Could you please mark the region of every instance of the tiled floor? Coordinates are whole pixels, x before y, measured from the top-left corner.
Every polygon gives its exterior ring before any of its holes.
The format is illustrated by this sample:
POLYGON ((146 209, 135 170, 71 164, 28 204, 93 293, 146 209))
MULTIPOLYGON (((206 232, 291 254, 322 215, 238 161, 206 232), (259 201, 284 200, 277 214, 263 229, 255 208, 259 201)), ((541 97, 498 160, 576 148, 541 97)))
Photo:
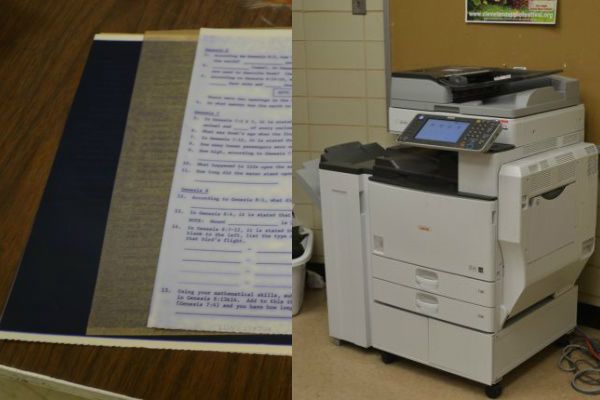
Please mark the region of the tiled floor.
MULTIPOLYGON (((338 347, 332 344, 328 335, 325 290, 307 290, 303 307, 300 314, 293 318, 293 400, 312 400, 323 399, 334 400, 375 399, 379 400, 424 399, 486 399, 481 385, 407 360, 401 360, 389 365, 382 364, 378 351, 364 349, 345 343, 338 347)), ((588 399, 591 397, 578 394, 570 386, 570 375, 557 369, 560 348, 550 346, 512 372, 504 378, 504 391, 500 399, 588 399)), ((592 337, 600 337, 600 331, 586 330, 592 337)))

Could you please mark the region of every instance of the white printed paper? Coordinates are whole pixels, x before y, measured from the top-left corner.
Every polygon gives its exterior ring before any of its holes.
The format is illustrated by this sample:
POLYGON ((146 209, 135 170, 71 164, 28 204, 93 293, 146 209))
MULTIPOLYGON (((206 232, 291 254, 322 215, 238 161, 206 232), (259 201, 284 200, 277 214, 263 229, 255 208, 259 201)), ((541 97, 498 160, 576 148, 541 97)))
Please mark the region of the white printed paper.
POLYGON ((198 43, 165 224, 148 325, 155 328, 277 334, 291 334, 292 291, 291 286, 291 231, 292 227, 291 164, 292 141, 291 124, 292 59, 290 30, 228 30, 202 29, 198 43))

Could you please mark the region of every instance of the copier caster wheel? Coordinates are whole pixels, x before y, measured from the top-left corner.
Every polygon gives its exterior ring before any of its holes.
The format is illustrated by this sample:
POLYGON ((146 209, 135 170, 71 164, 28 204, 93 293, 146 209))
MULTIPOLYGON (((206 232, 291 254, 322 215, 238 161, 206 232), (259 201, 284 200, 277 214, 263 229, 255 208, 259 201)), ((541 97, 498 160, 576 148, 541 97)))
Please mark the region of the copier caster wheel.
POLYGON ((485 393, 488 398, 495 399, 501 396, 502 392, 502 387, 500 382, 497 383, 492 385, 490 385, 485 387, 485 393))
POLYGON ((397 360, 398 358, 398 356, 394 355, 394 354, 383 351, 381 353, 381 359, 384 364, 390 364, 397 360))

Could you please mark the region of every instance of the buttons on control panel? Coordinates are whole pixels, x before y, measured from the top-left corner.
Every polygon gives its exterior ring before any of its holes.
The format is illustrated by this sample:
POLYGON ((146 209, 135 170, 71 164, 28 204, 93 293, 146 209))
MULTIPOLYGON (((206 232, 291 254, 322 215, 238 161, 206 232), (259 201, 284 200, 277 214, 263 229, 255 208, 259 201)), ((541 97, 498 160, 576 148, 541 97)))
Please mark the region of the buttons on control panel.
POLYGON ((485 152, 489 149, 502 129, 500 121, 496 120, 444 116, 428 114, 418 114, 409 124, 401 136, 399 140, 403 142, 414 146, 436 148, 448 150, 463 151, 485 152))

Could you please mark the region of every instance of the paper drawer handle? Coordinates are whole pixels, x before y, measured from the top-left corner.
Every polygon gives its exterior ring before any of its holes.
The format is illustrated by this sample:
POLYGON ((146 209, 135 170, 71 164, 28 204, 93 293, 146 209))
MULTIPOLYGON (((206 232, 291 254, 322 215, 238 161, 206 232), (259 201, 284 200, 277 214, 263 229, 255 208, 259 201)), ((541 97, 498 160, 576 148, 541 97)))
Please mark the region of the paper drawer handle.
POLYGON ((415 304, 418 309, 424 312, 433 313, 437 313, 439 308, 438 300, 435 296, 428 295, 421 293, 417 293, 416 298, 415 304))
POLYGON ((415 278, 415 281, 418 287, 428 290, 437 290, 439 285, 438 275, 433 272, 417 270, 415 278))

